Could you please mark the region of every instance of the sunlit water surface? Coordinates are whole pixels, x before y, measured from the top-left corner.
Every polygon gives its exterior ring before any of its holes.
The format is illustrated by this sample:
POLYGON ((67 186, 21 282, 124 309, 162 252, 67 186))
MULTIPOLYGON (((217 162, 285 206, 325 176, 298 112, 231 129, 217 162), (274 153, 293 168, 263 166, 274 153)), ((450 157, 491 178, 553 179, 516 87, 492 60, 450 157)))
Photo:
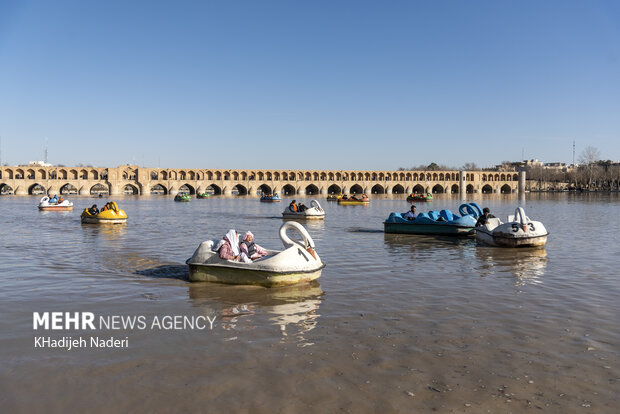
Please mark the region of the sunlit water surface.
MULTIPOLYGON (((264 204, 253 198, 215 198, 176 204, 169 196, 121 197, 117 201, 129 216, 128 224, 111 226, 80 225, 80 210, 101 200, 76 196, 74 212, 38 212, 36 197, 0 197, 0 301, 2 308, 0 339, 0 404, 6 412, 198 411, 271 413, 276 412, 519 412, 537 408, 549 412, 618 412, 620 388, 620 285, 618 227, 620 200, 617 195, 530 195, 522 202, 514 196, 478 196, 475 200, 503 219, 521 203, 530 217, 543 222, 551 234, 545 249, 506 249, 477 246, 474 240, 383 234, 382 223, 391 211, 407 211, 408 205, 401 196, 375 197, 369 206, 346 206, 320 201, 326 211, 326 221, 306 223, 326 266, 318 283, 273 289, 187 282, 186 260, 202 240, 220 237, 230 228, 253 231, 260 246, 281 249, 278 232, 285 203, 264 204), (144 316, 148 320, 167 315, 216 317, 213 330, 170 330, 134 329, 110 331, 33 331, 32 312, 81 311, 103 315, 144 316), (128 338, 127 349, 34 349, 34 337, 41 335, 128 338)), ((418 210, 458 208, 459 198, 438 195, 431 205, 418 204, 418 210)))

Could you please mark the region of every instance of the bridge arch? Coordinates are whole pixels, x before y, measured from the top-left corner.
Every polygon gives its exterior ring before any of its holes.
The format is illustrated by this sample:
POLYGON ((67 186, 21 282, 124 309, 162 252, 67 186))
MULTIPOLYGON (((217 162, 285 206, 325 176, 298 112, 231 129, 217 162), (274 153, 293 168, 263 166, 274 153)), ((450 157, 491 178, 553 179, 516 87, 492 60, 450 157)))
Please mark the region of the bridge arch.
POLYGON ((512 189, 509 184, 505 184, 501 187, 500 192, 503 193, 509 194, 512 193, 512 189))
POLYGON ((361 194, 363 193, 363 189, 359 184, 355 184, 349 189, 350 194, 361 194))
POLYGON ((31 195, 37 195, 46 194, 47 192, 43 186, 41 184, 35 183, 36 184, 32 184, 28 189, 28 194, 31 195))
POLYGON ((305 194, 308 195, 314 195, 319 194, 319 190, 318 187, 313 184, 311 184, 305 187, 305 194))
POLYGON ((122 193, 126 195, 139 195, 140 193, 139 188, 132 184, 127 184, 123 186, 122 193))
POLYGON ((105 194, 110 194, 109 187, 103 184, 99 183, 97 183, 90 188, 89 193, 92 195, 105 194))
POLYGON ((9 185, 5 183, 0 183, 0 194, 3 195, 10 195, 14 194, 14 189, 9 185))
POLYGON ((443 193, 445 192, 444 188, 440 184, 436 184, 432 189, 432 193, 443 193))
POLYGON ((385 189, 382 185, 378 184, 375 184, 371 189, 371 193, 374 194, 385 194, 385 189))
POLYGON ((466 193, 470 193, 470 194, 474 192, 474 186, 472 184, 468 184, 466 187, 466 193))
POLYGON ((458 193, 459 191, 459 185, 455 184, 454 183, 451 187, 451 193, 458 193))
POLYGON ((233 187, 232 187, 231 191, 233 195, 243 196, 248 195, 248 189, 244 186, 240 184, 237 184, 233 187))
POLYGON ((481 192, 484 194, 489 194, 493 192, 491 185, 487 184, 483 186, 481 192))
POLYGON ((266 184, 263 184, 258 187, 257 192, 258 195, 268 195, 272 194, 272 190, 270 186, 266 184))
POLYGON ((217 185, 213 183, 206 187, 205 192, 212 195, 221 195, 222 193, 222 189, 217 185))
POLYGON ((184 193, 194 195, 195 193, 195 189, 192 185, 185 183, 179 188, 178 192, 180 193, 184 193))
POLYGON ((402 185, 398 184, 392 188, 392 194, 403 194, 405 193, 405 189, 402 185))
POLYGON ((425 188, 420 184, 418 184, 414 186, 412 190, 412 193, 417 194, 424 194, 425 192, 425 188))
POLYGON ((166 195, 169 193, 168 192, 167 188, 163 185, 159 183, 158 183, 151 187, 150 194, 155 195, 166 195))
POLYGON ((70 183, 65 183, 60 189, 60 194, 67 195, 73 195, 78 193, 78 189, 70 183))
POLYGON ((295 195, 295 189, 292 185, 288 184, 286 184, 282 189, 282 195, 295 195))
POLYGON ((342 191, 341 187, 336 184, 333 184, 328 187, 327 192, 329 194, 338 194, 342 193, 342 191))

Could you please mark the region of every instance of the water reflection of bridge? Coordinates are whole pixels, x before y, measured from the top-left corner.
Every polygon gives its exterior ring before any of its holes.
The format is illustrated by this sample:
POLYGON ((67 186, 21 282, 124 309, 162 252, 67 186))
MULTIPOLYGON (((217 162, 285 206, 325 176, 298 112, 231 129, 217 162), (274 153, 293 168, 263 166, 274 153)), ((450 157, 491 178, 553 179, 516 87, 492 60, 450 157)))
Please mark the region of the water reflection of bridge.
POLYGON ((180 192, 195 193, 209 192, 216 195, 251 195, 276 192, 282 195, 305 194, 309 195, 339 193, 397 194, 424 193, 511 193, 523 191, 525 187, 525 172, 479 171, 369 171, 315 170, 242 170, 204 169, 172 169, 144 168, 130 165, 113 168, 93 167, 42 167, 38 166, 0 167, 0 193, 21 195, 41 193, 91 194, 106 193, 113 195, 130 193, 143 195, 154 194, 176 194, 180 192))

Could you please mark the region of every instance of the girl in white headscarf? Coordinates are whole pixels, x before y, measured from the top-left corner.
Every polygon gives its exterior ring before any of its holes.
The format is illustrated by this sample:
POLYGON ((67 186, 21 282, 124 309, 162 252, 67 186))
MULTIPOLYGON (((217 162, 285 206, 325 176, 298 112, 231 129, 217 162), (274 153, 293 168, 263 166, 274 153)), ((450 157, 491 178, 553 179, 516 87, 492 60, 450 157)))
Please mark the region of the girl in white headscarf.
POLYGON ((265 249, 258 245, 254 241, 254 236, 249 230, 244 236, 243 240, 240 245, 241 252, 253 260, 266 256, 268 253, 265 249))
POLYGON ((218 244, 218 251, 220 258, 226 260, 230 260, 237 261, 241 260, 241 253, 239 247, 239 238, 238 234, 234 229, 230 229, 226 234, 222 240, 218 244))

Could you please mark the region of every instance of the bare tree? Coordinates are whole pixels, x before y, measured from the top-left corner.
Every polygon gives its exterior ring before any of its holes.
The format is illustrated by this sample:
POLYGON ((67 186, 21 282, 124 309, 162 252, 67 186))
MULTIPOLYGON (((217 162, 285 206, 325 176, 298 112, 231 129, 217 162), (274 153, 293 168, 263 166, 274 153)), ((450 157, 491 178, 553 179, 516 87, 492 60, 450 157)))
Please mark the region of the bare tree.
POLYGON ((461 169, 465 171, 478 171, 479 169, 479 168, 475 163, 471 162, 465 162, 461 168, 461 169))
POLYGON ((600 160, 600 152, 595 147, 589 146, 584 149, 579 158, 579 162, 583 167, 586 173, 587 181, 587 187, 590 188, 592 184, 594 169, 598 160, 600 160))

